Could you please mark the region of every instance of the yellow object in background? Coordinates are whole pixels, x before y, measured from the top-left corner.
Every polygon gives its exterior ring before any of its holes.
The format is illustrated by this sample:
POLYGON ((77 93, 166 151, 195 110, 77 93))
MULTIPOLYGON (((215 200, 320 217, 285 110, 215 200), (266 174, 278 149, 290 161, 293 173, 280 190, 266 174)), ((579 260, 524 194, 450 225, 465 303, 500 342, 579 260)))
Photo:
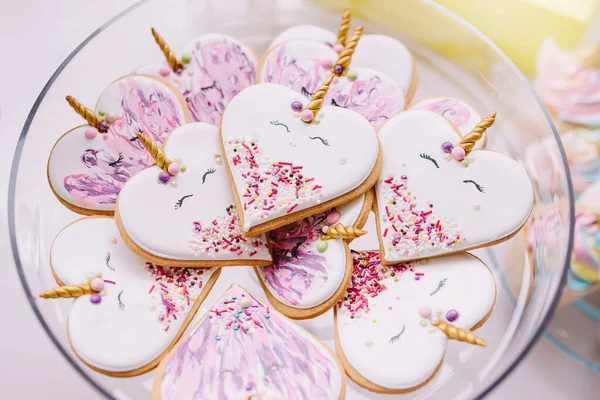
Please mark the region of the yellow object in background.
POLYGON ((535 71, 535 59, 541 43, 547 36, 553 36, 562 48, 573 48, 577 46, 591 23, 600 0, 438 0, 437 2, 459 15, 471 23, 502 49, 517 65, 523 72, 534 75, 535 71))

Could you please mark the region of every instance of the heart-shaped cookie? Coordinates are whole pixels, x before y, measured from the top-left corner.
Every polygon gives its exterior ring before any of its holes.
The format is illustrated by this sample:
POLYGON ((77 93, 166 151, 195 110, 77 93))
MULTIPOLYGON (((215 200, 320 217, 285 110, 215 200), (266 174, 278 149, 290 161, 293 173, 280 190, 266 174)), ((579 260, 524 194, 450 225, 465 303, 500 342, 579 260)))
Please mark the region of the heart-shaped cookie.
POLYGON ((97 371, 112 376, 125 377, 138 375, 153 369, 170 348, 177 342, 192 319, 220 273, 219 269, 194 269, 162 267, 147 263, 135 255, 119 237, 119 233, 112 218, 104 217, 87 217, 71 223, 58 234, 51 248, 51 266, 53 275, 59 285, 72 285, 42 293, 43 296, 65 297, 78 284, 91 281, 91 287, 101 291, 90 296, 82 296, 75 299, 68 317, 67 330, 71 346, 78 357, 87 365, 97 371))
POLYGON ((53 192, 61 203, 73 211, 86 215, 113 215, 117 197, 124 183, 133 175, 151 165, 153 161, 136 137, 136 132, 141 130, 158 143, 162 143, 173 130, 187 121, 187 114, 184 100, 165 83, 152 77, 137 75, 130 75, 116 80, 103 91, 96 106, 96 112, 103 116, 108 129, 106 133, 99 133, 97 129, 89 125, 80 126, 62 135, 52 149, 47 166, 48 181, 53 192))
MULTIPOLYGON (((224 110, 231 99, 245 88, 255 83, 255 76, 258 63, 254 51, 243 43, 231 37, 221 34, 206 34, 198 37, 185 47, 181 57, 182 61, 174 72, 168 61, 152 63, 138 68, 135 72, 161 76, 171 81, 179 90, 185 99, 193 120, 219 125, 224 110)), ((163 40, 159 35, 157 41, 163 40)))
MULTIPOLYGON (((387 119, 404 109, 404 95, 397 83, 385 74, 369 68, 353 68, 357 64, 352 61, 352 68, 347 75, 334 78, 325 99, 325 104, 341 107, 357 112, 369 120, 375 129, 379 128, 387 119)), ((337 53, 330 47, 322 43, 309 40, 296 40, 284 43, 270 51, 265 58, 259 72, 259 81, 284 85, 308 97, 312 97, 319 86, 328 76, 337 57, 337 53)))
MULTIPOLYGON (((151 151, 160 166, 155 166, 141 172, 129 180, 122 189, 115 214, 118 227, 129 246, 143 259, 162 265, 173 265, 191 267, 238 265, 268 265, 272 262, 264 236, 247 239, 243 236, 228 177, 222 158, 219 132, 216 126, 203 123, 190 123, 174 131, 164 145, 164 153, 152 143, 151 151)), ((141 140, 146 138, 140 134, 141 140)))
POLYGON ((325 312, 334 306, 344 294, 352 273, 352 265, 350 251, 345 240, 341 237, 325 240, 329 229, 339 224, 346 228, 353 227, 347 237, 362 235, 365 231, 353 229, 364 225, 371 208, 372 200, 372 191, 365 195, 331 210, 317 214, 270 232, 267 235, 273 258, 273 265, 265 267, 257 267, 256 271, 269 302, 282 313, 291 318, 302 319, 315 317, 325 312))
MULTIPOLYGON (((411 105, 408 109, 415 110, 425 110, 434 112, 443 116, 447 119, 459 130, 462 135, 468 134, 477 124, 481 120, 481 116, 468 104, 460 100, 449 97, 431 97, 419 101, 411 105)), ((482 140, 476 142, 474 149, 480 149, 485 148, 488 135, 488 131, 484 132, 482 140)))
POLYGON ((284 86, 273 84, 257 84, 246 89, 233 99, 224 113, 221 128, 221 136, 244 233, 249 237, 272 230, 347 202, 366 192, 375 182, 380 172, 381 162, 377 135, 367 120, 358 114, 338 107, 323 106, 313 123, 305 123, 294 110, 301 110, 308 101, 300 94, 284 86))
POLYGON ((217 301, 187 336, 162 361, 156 372, 153 389, 153 400, 200 399, 213 399, 217 398, 236 399, 343 399, 346 385, 344 372, 338 359, 329 348, 305 330, 262 303, 240 286, 234 284, 217 301))
MULTIPOLYGON (((525 169, 513 159, 495 151, 473 150, 460 162, 452 157, 466 156, 463 142, 473 134, 463 136, 443 117, 430 111, 410 110, 399 114, 387 122, 378 133, 384 150, 383 173, 376 186, 377 219, 383 265, 452 253, 494 244, 509 238, 521 228, 529 216, 533 203, 533 189, 525 169)), ((472 134, 486 130, 478 124, 472 134)))
POLYGON ((492 273, 479 259, 467 253, 456 254, 418 262, 388 267, 380 265, 378 251, 353 251, 354 273, 345 298, 335 310, 335 324, 336 352, 341 358, 348 376, 358 384, 372 391, 384 393, 404 393, 418 389, 430 381, 440 368, 449 338, 485 346, 485 342, 470 331, 479 328, 491 314, 495 303, 496 286, 492 273))

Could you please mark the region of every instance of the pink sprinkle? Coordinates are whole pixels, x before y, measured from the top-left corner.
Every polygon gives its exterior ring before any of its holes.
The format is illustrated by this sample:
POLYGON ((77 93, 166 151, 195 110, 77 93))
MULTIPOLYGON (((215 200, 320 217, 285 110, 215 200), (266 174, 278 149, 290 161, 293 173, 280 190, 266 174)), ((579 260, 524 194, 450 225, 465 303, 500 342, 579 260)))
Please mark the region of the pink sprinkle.
POLYGON ((385 238, 388 232, 388 228, 387 227, 384 231, 383 235, 385 238))
POLYGON ((388 206, 385 206, 386 213, 388 218, 390 217, 390 214, 388 206))
POLYGON ((321 188, 323 187, 319 185, 315 185, 312 190, 313 190, 313 191, 321 188))
POLYGON ((298 204, 296 203, 290 207, 287 211, 288 214, 294 210, 297 206, 298 204))
POLYGON ((148 293, 151 294, 155 287, 155 285, 152 285, 152 286, 149 291, 148 293))
POLYGON ((104 282, 106 283, 115 284, 117 283, 111 280, 107 280, 105 279, 104 282))
POLYGON ((169 330, 170 326, 169 324, 165 329, 165 332, 169 330))

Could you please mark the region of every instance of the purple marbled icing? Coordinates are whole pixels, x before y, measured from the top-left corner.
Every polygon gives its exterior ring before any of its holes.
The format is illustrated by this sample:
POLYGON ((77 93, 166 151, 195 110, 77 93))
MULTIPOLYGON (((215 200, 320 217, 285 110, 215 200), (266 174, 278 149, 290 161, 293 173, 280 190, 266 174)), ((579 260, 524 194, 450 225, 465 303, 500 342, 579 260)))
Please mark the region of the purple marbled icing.
POLYGON ((465 104, 454 99, 446 98, 433 102, 425 102, 421 105, 418 104, 413 108, 431 111, 441 115, 448 119, 451 122, 459 129, 469 121, 471 117, 471 112, 465 104))
POLYGON ((274 263, 270 266, 258 268, 263 281, 273 292, 293 305, 298 305, 304 296, 321 286, 328 280, 327 263, 327 258, 315 252, 315 244, 319 239, 321 229, 326 223, 327 215, 332 211, 330 210, 288 225, 270 232, 268 235, 274 263))
MULTIPOLYGON (((186 47, 186 51, 191 57, 191 61, 180 74, 170 72, 166 78, 171 80, 179 89, 186 100, 193 120, 218 125, 225 107, 234 96, 245 88, 255 83, 257 62, 251 50, 234 39, 224 35, 216 34, 210 34, 198 38, 192 43, 186 47)), ((142 67, 137 71, 159 75, 160 67, 170 67, 165 63, 153 64, 142 67)))
POLYGON ((342 77, 334 81, 329 90, 325 99, 325 104, 343 107, 354 111, 364 116, 376 130, 389 118, 404 109, 405 99, 404 94, 396 83, 391 79, 375 71, 366 69, 359 69, 358 75, 357 79, 352 80, 346 77, 342 77))
POLYGON ((136 132, 141 131, 161 145, 172 130, 184 123, 182 107, 176 96, 164 86, 145 78, 126 77, 112 84, 118 86, 119 110, 107 110, 117 115, 117 119, 111 124, 107 133, 99 136, 103 145, 88 149, 80 156, 82 164, 89 169, 89 173, 68 175, 64 177, 64 186, 76 204, 89 207, 99 204, 114 204, 123 185, 131 176, 153 164, 154 160, 138 140, 131 138, 136 138, 136 132))
MULTIPOLYGON (((266 83, 274 83, 286 86, 308 97, 312 96, 319 86, 327 77, 330 73, 330 68, 323 68, 323 60, 313 56, 308 57, 301 59, 297 57, 292 48, 287 43, 279 46, 270 53, 265 60, 261 72, 261 82, 266 83)), ((326 45, 319 43, 314 44, 328 48, 326 45)), ((335 61, 335 57, 331 57, 330 61, 335 61)), ((330 48, 329 51, 334 52, 330 48)))
POLYGON ((336 361, 326 347, 293 323, 265 306, 237 285, 233 285, 212 307, 209 312, 193 330, 190 336, 180 342, 176 349, 164 363, 160 390, 163 400, 235 399, 259 398, 264 399, 338 399, 343 386, 341 374, 336 361), (251 306, 244 309, 240 303, 247 298, 251 299, 251 306))

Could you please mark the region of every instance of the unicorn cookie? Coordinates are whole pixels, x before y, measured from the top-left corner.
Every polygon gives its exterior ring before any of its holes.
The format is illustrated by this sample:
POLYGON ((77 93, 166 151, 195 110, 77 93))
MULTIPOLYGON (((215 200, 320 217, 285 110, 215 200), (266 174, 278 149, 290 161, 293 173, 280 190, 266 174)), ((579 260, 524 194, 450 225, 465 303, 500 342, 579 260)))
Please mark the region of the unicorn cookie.
POLYGON ((167 268, 147 263, 131 252, 122 240, 112 218, 104 217, 88 217, 76 221, 64 228, 55 239, 51 249, 51 269, 56 282, 62 286, 40 293, 41 298, 75 298, 67 321, 67 334, 73 351, 89 367, 103 374, 118 377, 129 377, 142 374, 154 368, 170 348, 178 341, 207 295, 220 273, 220 269, 210 268, 203 269, 167 268))
POLYGON ((100 96, 95 111, 86 108, 71 96, 67 96, 67 101, 89 124, 72 129, 60 137, 54 146, 50 154, 47 167, 47 176, 51 189, 59 201, 74 212, 86 215, 113 215, 117 197, 124 183, 133 175, 151 165, 153 161, 136 138, 136 132, 142 131, 161 145, 172 130, 188 122, 188 116, 183 98, 162 81, 141 75, 130 75, 118 79, 109 85, 100 96))
POLYGON ((449 339, 486 347, 485 340, 471 332, 480 327, 491 315, 495 302, 496 287, 492 273, 479 259, 467 253, 463 253, 392 266, 381 265, 378 251, 353 251, 354 273, 345 297, 335 309, 334 317, 336 352, 339 356, 349 377, 359 385, 371 391, 382 393, 405 393, 419 389, 430 381, 440 369, 449 339))
POLYGON ((386 123, 378 134, 384 150, 383 173, 376 186, 377 220, 381 252, 381 263, 386 265, 463 251, 494 244, 512 237, 525 224, 533 205, 533 189, 525 169, 513 159, 494 151, 473 150, 474 144, 482 138, 483 132, 495 121, 495 113, 483 119, 469 134, 462 136, 452 124, 443 117, 430 111, 410 110, 399 114, 386 123))
POLYGON ((239 216, 234 205, 235 201, 230 186, 221 150, 218 127, 203 123, 191 123, 175 130, 165 144, 164 151, 141 132, 136 136, 156 161, 157 165, 140 172, 125 184, 120 194, 115 214, 117 225, 127 245, 143 259, 162 265, 173 266, 198 267, 236 265, 270 265, 272 261, 264 237, 245 238, 242 233, 239 216))
POLYGON ((232 98, 245 88, 254 84, 257 66, 257 60, 253 50, 241 42, 231 37, 220 34, 205 34, 198 37, 185 47, 180 59, 173 52, 156 30, 152 27, 152 33, 161 50, 165 54, 166 61, 153 63, 138 68, 135 72, 160 76, 170 81, 177 87, 184 98, 191 114, 193 121, 204 122, 219 125, 223 111, 232 98))
POLYGON ((265 267, 255 267, 258 277, 270 303, 278 310, 290 318, 299 319, 316 317, 333 307, 343 295, 351 277, 352 267, 350 252, 346 242, 367 233, 361 229, 366 220, 372 205, 372 191, 367 194, 336 208, 312 216, 270 232, 267 235, 273 258, 273 265, 265 267))
POLYGON ((321 399, 344 399, 346 385, 344 372, 340 362, 331 350, 308 332, 270 308, 240 286, 234 284, 223 294, 190 332, 164 359, 159 366, 155 375, 152 396, 153 400, 202 399, 321 399))

